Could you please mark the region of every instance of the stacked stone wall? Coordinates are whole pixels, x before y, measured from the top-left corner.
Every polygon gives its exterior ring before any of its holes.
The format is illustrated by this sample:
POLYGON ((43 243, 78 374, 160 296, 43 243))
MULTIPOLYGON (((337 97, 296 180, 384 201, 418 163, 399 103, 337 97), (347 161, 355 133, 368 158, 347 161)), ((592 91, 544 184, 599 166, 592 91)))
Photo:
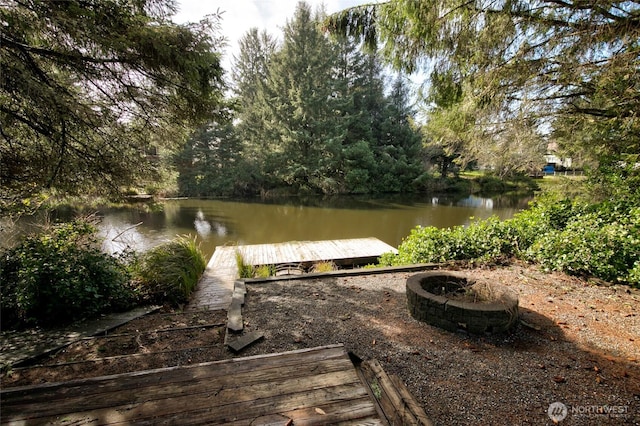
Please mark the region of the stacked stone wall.
POLYGON ((433 271, 414 275, 408 278, 406 288, 408 307, 412 315, 416 319, 447 330, 454 331, 463 329, 476 334, 488 332, 492 333, 507 331, 517 323, 519 317, 518 310, 518 300, 516 296, 504 288, 500 288, 501 299, 497 301, 478 302, 474 303, 446 298, 446 294, 452 290, 452 286, 463 287, 469 285, 466 277, 462 273, 439 271, 433 271))

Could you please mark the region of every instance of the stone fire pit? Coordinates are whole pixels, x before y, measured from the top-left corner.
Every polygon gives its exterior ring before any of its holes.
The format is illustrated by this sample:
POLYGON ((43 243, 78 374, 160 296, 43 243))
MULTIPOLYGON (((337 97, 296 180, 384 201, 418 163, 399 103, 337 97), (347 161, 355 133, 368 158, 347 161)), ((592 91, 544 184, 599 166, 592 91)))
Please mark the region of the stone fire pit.
POLYGON ((415 319, 452 331, 462 329, 472 333, 491 333, 507 331, 517 323, 519 317, 518 310, 518 299, 516 294, 504 286, 493 283, 478 283, 459 272, 443 271, 432 271, 413 275, 407 279, 406 290, 409 310, 415 319))

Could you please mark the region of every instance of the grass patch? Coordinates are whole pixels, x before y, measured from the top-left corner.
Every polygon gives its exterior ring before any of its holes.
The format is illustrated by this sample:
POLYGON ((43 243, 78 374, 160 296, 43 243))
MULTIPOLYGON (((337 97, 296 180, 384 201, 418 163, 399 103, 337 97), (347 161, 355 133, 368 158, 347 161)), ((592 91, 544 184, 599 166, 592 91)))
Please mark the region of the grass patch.
POLYGON ((544 178, 538 180, 538 184, 541 191, 547 193, 552 193, 561 194, 566 197, 570 198, 574 198, 585 195, 587 191, 586 184, 587 184, 587 180, 586 176, 564 176, 558 175, 556 176, 544 176, 544 178))
POLYGON ((311 272, 316 273, 324 273, 334 271, 339 269, 337 265, 334 262, 330 261, 322 261, 324 262, 319 262, 314 264, 311 269, 311 272))
POLYGON ((253 277, 258 278, 267 278, 275 275, 276 269, 274 265, 259 265, 261 266, 254 267, 253 270, 253 277))
POLYGON ((246 264, 244 258, 242 254, 239 250, 236 250, 235 255, 236 263, 238 271, 239 277, 240 279, 247 278, 253 278, 255 273, 254 266, 246 264))

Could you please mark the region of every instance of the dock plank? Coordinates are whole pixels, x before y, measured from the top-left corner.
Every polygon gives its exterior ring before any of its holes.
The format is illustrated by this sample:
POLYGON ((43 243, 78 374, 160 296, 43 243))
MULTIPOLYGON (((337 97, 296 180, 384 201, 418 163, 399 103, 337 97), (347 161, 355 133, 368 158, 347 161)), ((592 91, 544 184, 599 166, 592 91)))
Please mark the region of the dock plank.
POLYGON ((4 389, 0 392, 3 404, 2 424, 88 424, 96 421, 102 424, 154 424, 167 422, 181 424, 204 423, 221 423, 248 424, 260 417, 279 416, 294 419, 295 424, 324 424, 336 422, 360 422, 364 424, 380 424, 374 405, 342 345, 332 345, 325 347, 206 363, 193 366, 174 367, 59 383, 4 389))
MULTIPOLYGON (((323 363, 340 364, 344 368, 343 346, 338 344, 315 348, 292 351, 277 354, 261 355, 187 366, 170 367, 144 371, 139 374, 133 373, 125 373, 106 377, 82 379, 61 383, 52 383, 12 388, 0 391, 0 395, 14 398, 21 403, 32 401, 51 401, 55 399, 76 396, 86 396, 92 394, 99 394, 109 391, 119 391, 136 386, 143 387, 191 380, 193 378, 211 380, 212 377, 225 376, 233 374, 237 375, 254 371, 253 359, 259 359, 262 370, 266 374, 271 373, 277 375, 280 368, 289 368, 293 366, 298 366, 303 370, 308 363, 313 368, 322 368, 323 363), (95 382, 96 386, 87 388, 86 385, 95 382), (215 365, 215 369, 210 366, 215 365)), ((3 405, 12 403, 13 399, 3 399, 3 405)))

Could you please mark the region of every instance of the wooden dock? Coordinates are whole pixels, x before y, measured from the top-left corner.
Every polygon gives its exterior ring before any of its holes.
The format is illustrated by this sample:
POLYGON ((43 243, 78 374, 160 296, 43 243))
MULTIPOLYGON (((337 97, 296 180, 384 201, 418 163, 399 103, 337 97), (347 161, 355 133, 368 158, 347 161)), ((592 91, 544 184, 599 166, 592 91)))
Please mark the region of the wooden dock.
POLYGON ((230 303, 235 281, 238 277, 236 258, 237 252, 241 255, 245 264, 255 266, 268 265, 296 264, 307 267, 321 261, 331 261, 338 265, 362 265, 375 262, 383 253, 392 252, 397 253, 397 249, 376 238, 361 238, 320 241, 308 241, 236 246, 220 246, 216 248, 199 283, 188 309, 207 309, 212 310, 227 309, 230 303))
POLYGON ((360 265, 375 262, 379 256, 386 252, 398 252, 395 248, 376 238, 361 238, 359 239, 350 239, 319 241, 290 242, 278 244, 269 244, 249 245, 237 247, 237 250, 241 253, 246 264, 255 265, 272 265, 292 263, 298 263, 308 267, 314 263, 325 261, 331 261, 339 265, 360 265))
POLYGON ((218 246, 213 253, 190 301, 186 308, 188 310, 197 310, 201 309, 214 310, 226 310, 229 306, 231 302, 235 280, 238 279, 238 270, 236 262, 236 246, 218 246))
POLYGON ((169 424, 300 425, 348 424, 371 425, 383 424, 372 399, 341 344, 317 348, 213 362, 190 366, 181 366, 59 383, 4 389, 0 393, 2 404, 1 425, 34 424, 119 424, 169 424))

